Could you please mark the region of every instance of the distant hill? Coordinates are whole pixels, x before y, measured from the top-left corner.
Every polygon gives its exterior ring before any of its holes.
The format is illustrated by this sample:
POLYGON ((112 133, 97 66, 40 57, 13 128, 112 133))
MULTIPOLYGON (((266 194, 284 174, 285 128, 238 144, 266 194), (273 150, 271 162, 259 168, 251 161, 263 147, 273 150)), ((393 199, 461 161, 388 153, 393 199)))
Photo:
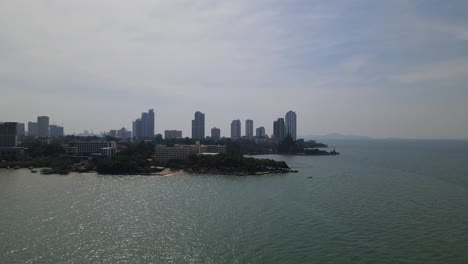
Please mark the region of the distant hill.
POLYGON ((311 140, 369 140, 374 138, 372 138, 367 136, 353 135, 349 135, 337 133, 328 133, 330 134, 322 135, 309 135, 302 137, 307 140, 313 139, 311 140))

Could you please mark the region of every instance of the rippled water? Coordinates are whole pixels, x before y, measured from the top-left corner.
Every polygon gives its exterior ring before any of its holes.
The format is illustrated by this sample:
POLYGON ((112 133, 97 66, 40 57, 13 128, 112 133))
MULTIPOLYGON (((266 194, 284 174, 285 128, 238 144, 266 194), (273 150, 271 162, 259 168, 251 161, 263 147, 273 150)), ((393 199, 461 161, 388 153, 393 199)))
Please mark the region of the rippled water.
POLYGON ((294 174, 243 177, 229 176, 204 176, 181 175, 166 177, 135 176, 131 177, 101 176, 93 174, 47 175, 32 174, 27 170, 0 170, 0 263, 468 263, 468 142, 444 141, 339 141, 331 143, 343 154, 335 157, 268 156, 272 158, 285 160, 301 172, 294 174))

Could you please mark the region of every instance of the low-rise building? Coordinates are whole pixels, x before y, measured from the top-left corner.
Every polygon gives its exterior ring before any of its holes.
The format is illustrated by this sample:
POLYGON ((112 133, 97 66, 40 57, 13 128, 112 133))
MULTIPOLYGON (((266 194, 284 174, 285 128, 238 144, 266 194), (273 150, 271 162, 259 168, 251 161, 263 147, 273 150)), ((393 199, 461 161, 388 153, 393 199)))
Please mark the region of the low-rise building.
POLYGON ((182 138, 182 131, 176 130, 165 130, 164 133, 164 138, 167 139, 178 139, 182 138))
POLYGON ((115 141, 79 141, 77 142, 73 142, 68 145, 68 153, 75 153, 75 155, 83 156, 96 155, 100 155, 110 157, 114 156, 117 151, 117 146, 115 141))
POLYGON ((192 155, 192 150, 190 146, 182 146, 176 145, 172 147, 169 147, 165 145, 156 145, 155 150, 155 161, 159 162, 164 163, 170 160, 187 160, 190 155, 192 155))
POLYGON ((224 145, 179 145, 177 144, 171 147, 164 145, 156 145, 155 152, 155 160, 158 162, 164 163, 170 160, 187 160, 191 155, 195 155, 207 153, 211 153, 215 154, 220 153, 225 153, 226 149, 224 145))

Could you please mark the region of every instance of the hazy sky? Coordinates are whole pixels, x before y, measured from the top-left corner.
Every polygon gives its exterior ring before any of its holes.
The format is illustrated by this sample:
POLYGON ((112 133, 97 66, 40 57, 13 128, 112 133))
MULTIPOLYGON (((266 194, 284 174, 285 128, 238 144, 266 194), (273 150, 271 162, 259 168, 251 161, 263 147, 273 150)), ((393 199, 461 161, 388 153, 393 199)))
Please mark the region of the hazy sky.
POLYGON ((206 134, 212 126, 220 127, 222 135, 229 136, 231 120, 241 118, 244 132, 245 118, 254 119, 254 127, 265 126, 267 134, 272 134, 272 121, 293 109, 298 115, 298 135, 321 134, 333 132, 383 137, 428 138, 468 138, 468 1, 464 0, 318 1, 307 0, 301 1, 238 0, 234 1, 206 0, 195 1, 161 0, 104 1, 92 0, 63 1, 59 0, 12 1, 0 0, 0 120, 26 122, 35 120, 37 115, 49 115, 52 123, 64 123, 66 134, 92 128, 95 132, 124 127, 131 128, 131 122, 144 111, 154 107, 156 115, 156 132, 161 133, 167 129, 183 130, 183 136, 189 136, 194 112, 198 110, 206 114, 206 134))

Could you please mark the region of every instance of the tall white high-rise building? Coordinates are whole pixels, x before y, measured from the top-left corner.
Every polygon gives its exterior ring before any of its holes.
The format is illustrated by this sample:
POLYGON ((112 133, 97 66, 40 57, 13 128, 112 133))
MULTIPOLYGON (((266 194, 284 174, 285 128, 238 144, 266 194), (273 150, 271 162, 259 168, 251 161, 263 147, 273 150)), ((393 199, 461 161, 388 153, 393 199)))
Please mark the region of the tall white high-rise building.
POLYGON ((238 118, 238 120, 233 120, 231 123, 231 138, 235 139, 236 138, 240 138, 241 136, 241 122, 238 118))
POLYGON ((221 137, 221 132, 219 128, 213 127, 211 130, 211 138, 215 140, 219 140, 221 137))
POLYGON ((261 127, 256 128, 256 137, 264 137, 266 136, 265 129, 263 126, 261 127))
POLYGON ((23 123, 17 123, 17 136, 18 138, 22 138, 25 134, 25 124, 23 123))
POLYGON ((37 119, 37 130, 38 136, 39 138, 43 138, 45 139, 49 137, 49 117, 47 116, 38 116, 37 119))
POLYGON ((246 126, 245 131, 245 136, 248 138, 252 138, 254 136, 253 131, 253 120, 247 119, 245 122, 246 126))
POLYGON ((28 136, 33 137, 37 137, 38 135, 38 126, 37 122, 28 122, 28 136))
POLYGON ((297 130, 296 113, 292 111, 288 111, 286 114, 285 118, 286 134, 287 135, 289 134, 292 138, 294 140, 298 139, 297 138, 297 130))
POLYGON ((194 113, 194 120, 192 120, 192 139, 204 139, 205 137, 205 114, 198 111, 194 113))
POLYGON ((153 109, 149 109, 148 113, 144 112, 141 114, 141 118, 137 118, 133 123, 132 136, 133 138, 138 140, 145 139, 150 139, 154 137, 155 133, 155 114, 153 109))
POLYGON ((16 132, 17 127, 17 123, 15 122, 0 122, 0 147, 11 148, 13 148, 17 146, 17 130, 16 132))
POLYGON ((49 128, 49 134, 51 138, 64 136, 64 128, 62 126, 54 125, 50 125, 49 128))

